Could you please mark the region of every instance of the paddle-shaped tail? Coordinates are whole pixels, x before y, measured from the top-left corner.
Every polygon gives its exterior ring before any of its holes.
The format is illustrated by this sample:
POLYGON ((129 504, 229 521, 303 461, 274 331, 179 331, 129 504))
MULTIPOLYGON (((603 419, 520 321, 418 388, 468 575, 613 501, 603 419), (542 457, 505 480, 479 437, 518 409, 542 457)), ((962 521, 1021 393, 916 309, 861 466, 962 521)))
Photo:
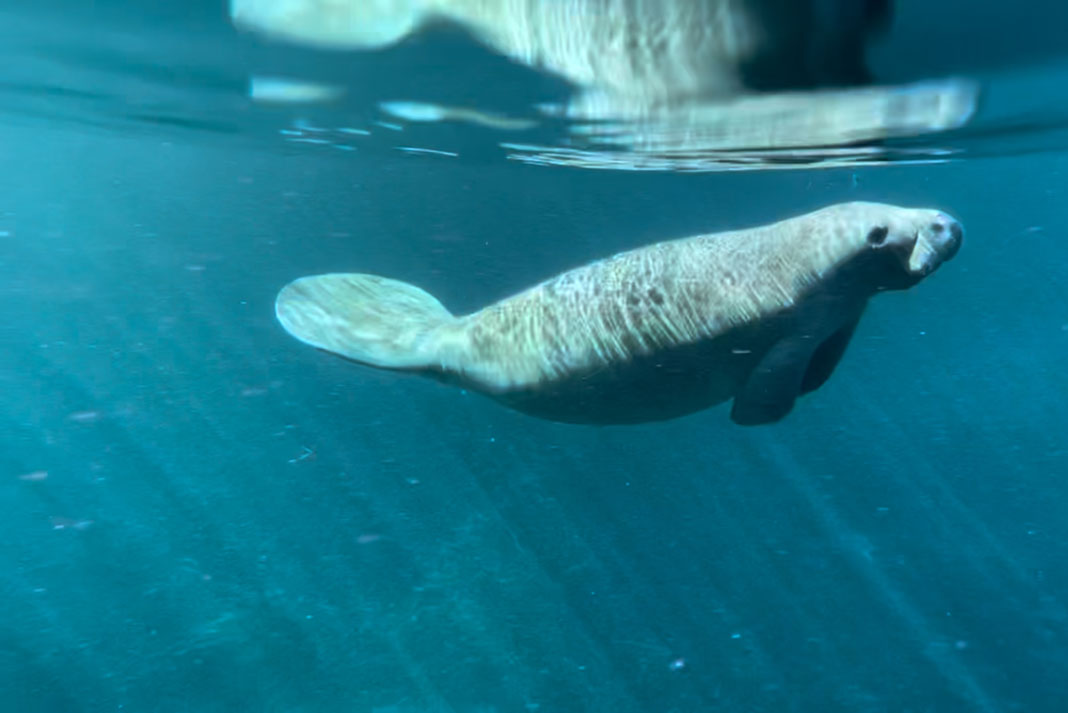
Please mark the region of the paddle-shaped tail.
POLYGON ((349 359, 376 367, 394 369, 424 369, 439 366, 433 331, 455 321, 455 317, 431 295, 417 287, 400 281, 368 274, 325 274, 298 279, 282 288, 276 299, 276 315, 281 324, 292 336, 305 343, 349 359))

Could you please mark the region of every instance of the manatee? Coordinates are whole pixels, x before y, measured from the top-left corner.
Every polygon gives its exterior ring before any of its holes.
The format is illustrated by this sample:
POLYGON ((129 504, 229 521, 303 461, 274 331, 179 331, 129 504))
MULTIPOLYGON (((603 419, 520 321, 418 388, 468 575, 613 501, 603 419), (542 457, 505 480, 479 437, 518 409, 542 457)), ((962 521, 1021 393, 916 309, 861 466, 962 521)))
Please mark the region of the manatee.
POLYGON ((436 298, 414 285, 370 274, 326 274, 300 278, 283 287, 276 299, 276 317, 293 338, 366 366, 419 373, 481 393, 526 414, 569 423, 608 424, 639 423, 677 418, 732 399, 731 419, 741 425, 773 424, 789 413, 798 397, 822 386, 840 361, 870 298, 881 291, 910 289, 956 253, 964 237, 960 222, 942 211, 853 201, 764 226, 655 243, 573 269, 473 313, 455 317, 436 298))

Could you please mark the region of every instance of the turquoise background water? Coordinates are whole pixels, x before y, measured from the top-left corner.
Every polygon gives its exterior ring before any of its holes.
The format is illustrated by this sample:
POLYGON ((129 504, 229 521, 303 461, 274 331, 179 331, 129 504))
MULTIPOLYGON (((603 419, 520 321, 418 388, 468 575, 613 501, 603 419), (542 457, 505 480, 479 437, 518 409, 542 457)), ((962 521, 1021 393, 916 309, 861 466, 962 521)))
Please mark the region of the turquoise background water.
MULTIPOLYGON (((1058 134, 986 137, 971 157, 943 165, 739 174, 641 174, 523 166, 503 160, 460 128, 433 135, 441 144, 471 146, 458 158, 407 155, 382 147, 343 152, 287 145, 272 137, 297 115, 259 112, 242 104, 243 75, 254 61, 301 62, 321 73, 336 60, 232 40, 222 12, 206 3, 184 11, 102 6, 79 14, 48 5, 7 15, 11 36, 0 124, 0 593, 0 709, 7 711, 565 711, 692 713, 699 711, 1061 711, 1068 700, 1068 381, 1063 370, 1068 352, 1068 161, 1058 134), (363 369, 297 345, 273 320, 276 289, 298 275, 338 270, 375 272, 418 283, 456 311, 471 310, 583 261, 656 240, 772 220, 853 198, 938 207, 958 217, 968 230, 961 254, 917 289, 876 298, 835 376, 777 426, 742 430, 719 408, 667 423, 634 427, 578 427, 533 420, 473 395, 418 379, 363 369)), ((909 26, 946 31, 917 42, 913 59, 1002 81, 991 110, 1038 105, 1035 124, 1063 119, 1063 98, 1031 89, 1059 69, 1054 22, 1037 23, 1029 41, 990 43, 989 62, 969 39, 1001 37, 993 10, 967 20, 957 9, 909 26), (930 45, 955 38, 953 60, 930 45)), ((454 45, 460 67, 490 60, 454 37, 382 57, 398 84, 417 85, 410 68, 434 65, 421 51, 454 45)), ((502 64, 483 69, 489 90, 520 78, 546 96, 560 87, 502 64)), ((371 59, 343 58, 362 72, 371 59)))

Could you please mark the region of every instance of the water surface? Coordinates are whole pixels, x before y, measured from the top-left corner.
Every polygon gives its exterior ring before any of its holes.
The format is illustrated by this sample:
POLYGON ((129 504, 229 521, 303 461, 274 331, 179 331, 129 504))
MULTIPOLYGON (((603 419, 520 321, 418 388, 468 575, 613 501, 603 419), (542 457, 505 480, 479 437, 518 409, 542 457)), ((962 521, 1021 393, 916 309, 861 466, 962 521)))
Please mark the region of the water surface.
MULTIPOLYGON (((980 111, 963 131, 921 139, 919 146, 951 148, 944 161, 768 171, 593 170, 510 160, 501 129, 465 122, 391 122, 379 102, 404 99, 516 115, 567 96, 566 84, 507 62, 453 33, 373 54, 326 54, 236 34, 214 3, 82 8, 55 2, 2 9, 0 232, 0 413, 0 700, 7 711, 567 711, 871 711, 1061 711, 1068 668, 1068 501, 1066 268, 1065 67, 1056 32, 1066 11, 1052 2, 1011 43, 1003 31, 1009 11, 902 1, 895 38, 877 49, 875 67, 888 82, 966 75, 982 84, 980 111), (774 220, 837 201, 857 199, 934 206, 960 217, 969 232, 960 255, 916 289, 875 299, 836 375, 777 426, 742 430, 719 408, 658 425, 595 428, 536 421, 455 389, 338 361, 297 344, 273 320, 275 291, 298 275, 341 270, 374 272, 420 284, 457 312, 474 309, 564 269, 647 242, 774 220), (247 95, 251 74, 346 83, 346 98, 330 105, 256 104, 247 95)), ((567 126, 550 122, 536 130, 543 145, 561 139, 567 126)))

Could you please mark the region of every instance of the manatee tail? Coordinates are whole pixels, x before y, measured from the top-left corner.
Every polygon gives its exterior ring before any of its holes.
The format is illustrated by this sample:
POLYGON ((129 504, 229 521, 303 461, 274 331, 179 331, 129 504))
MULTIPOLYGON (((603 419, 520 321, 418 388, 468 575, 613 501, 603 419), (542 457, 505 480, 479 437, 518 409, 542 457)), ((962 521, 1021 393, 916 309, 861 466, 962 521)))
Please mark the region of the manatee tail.
POLYGON ((417 287, 400 281, 366 274, 327 274, 296 279, 278 293, 275 306, 277 319, 292 336, 305 343, 349 359, 376 367, 394 369, 420 369, 438 365, 435 342, 431 337, 435 328, 457 321, 434 297, 417 287))
POLYGON ((236 27, 262 33, 275 38, 328 49, 375 49, 393 44, 419 29, 430 17, 438 0, 351 0, 344 2, 333 0, 231 0, 230 11, 232 22, 236 27))

